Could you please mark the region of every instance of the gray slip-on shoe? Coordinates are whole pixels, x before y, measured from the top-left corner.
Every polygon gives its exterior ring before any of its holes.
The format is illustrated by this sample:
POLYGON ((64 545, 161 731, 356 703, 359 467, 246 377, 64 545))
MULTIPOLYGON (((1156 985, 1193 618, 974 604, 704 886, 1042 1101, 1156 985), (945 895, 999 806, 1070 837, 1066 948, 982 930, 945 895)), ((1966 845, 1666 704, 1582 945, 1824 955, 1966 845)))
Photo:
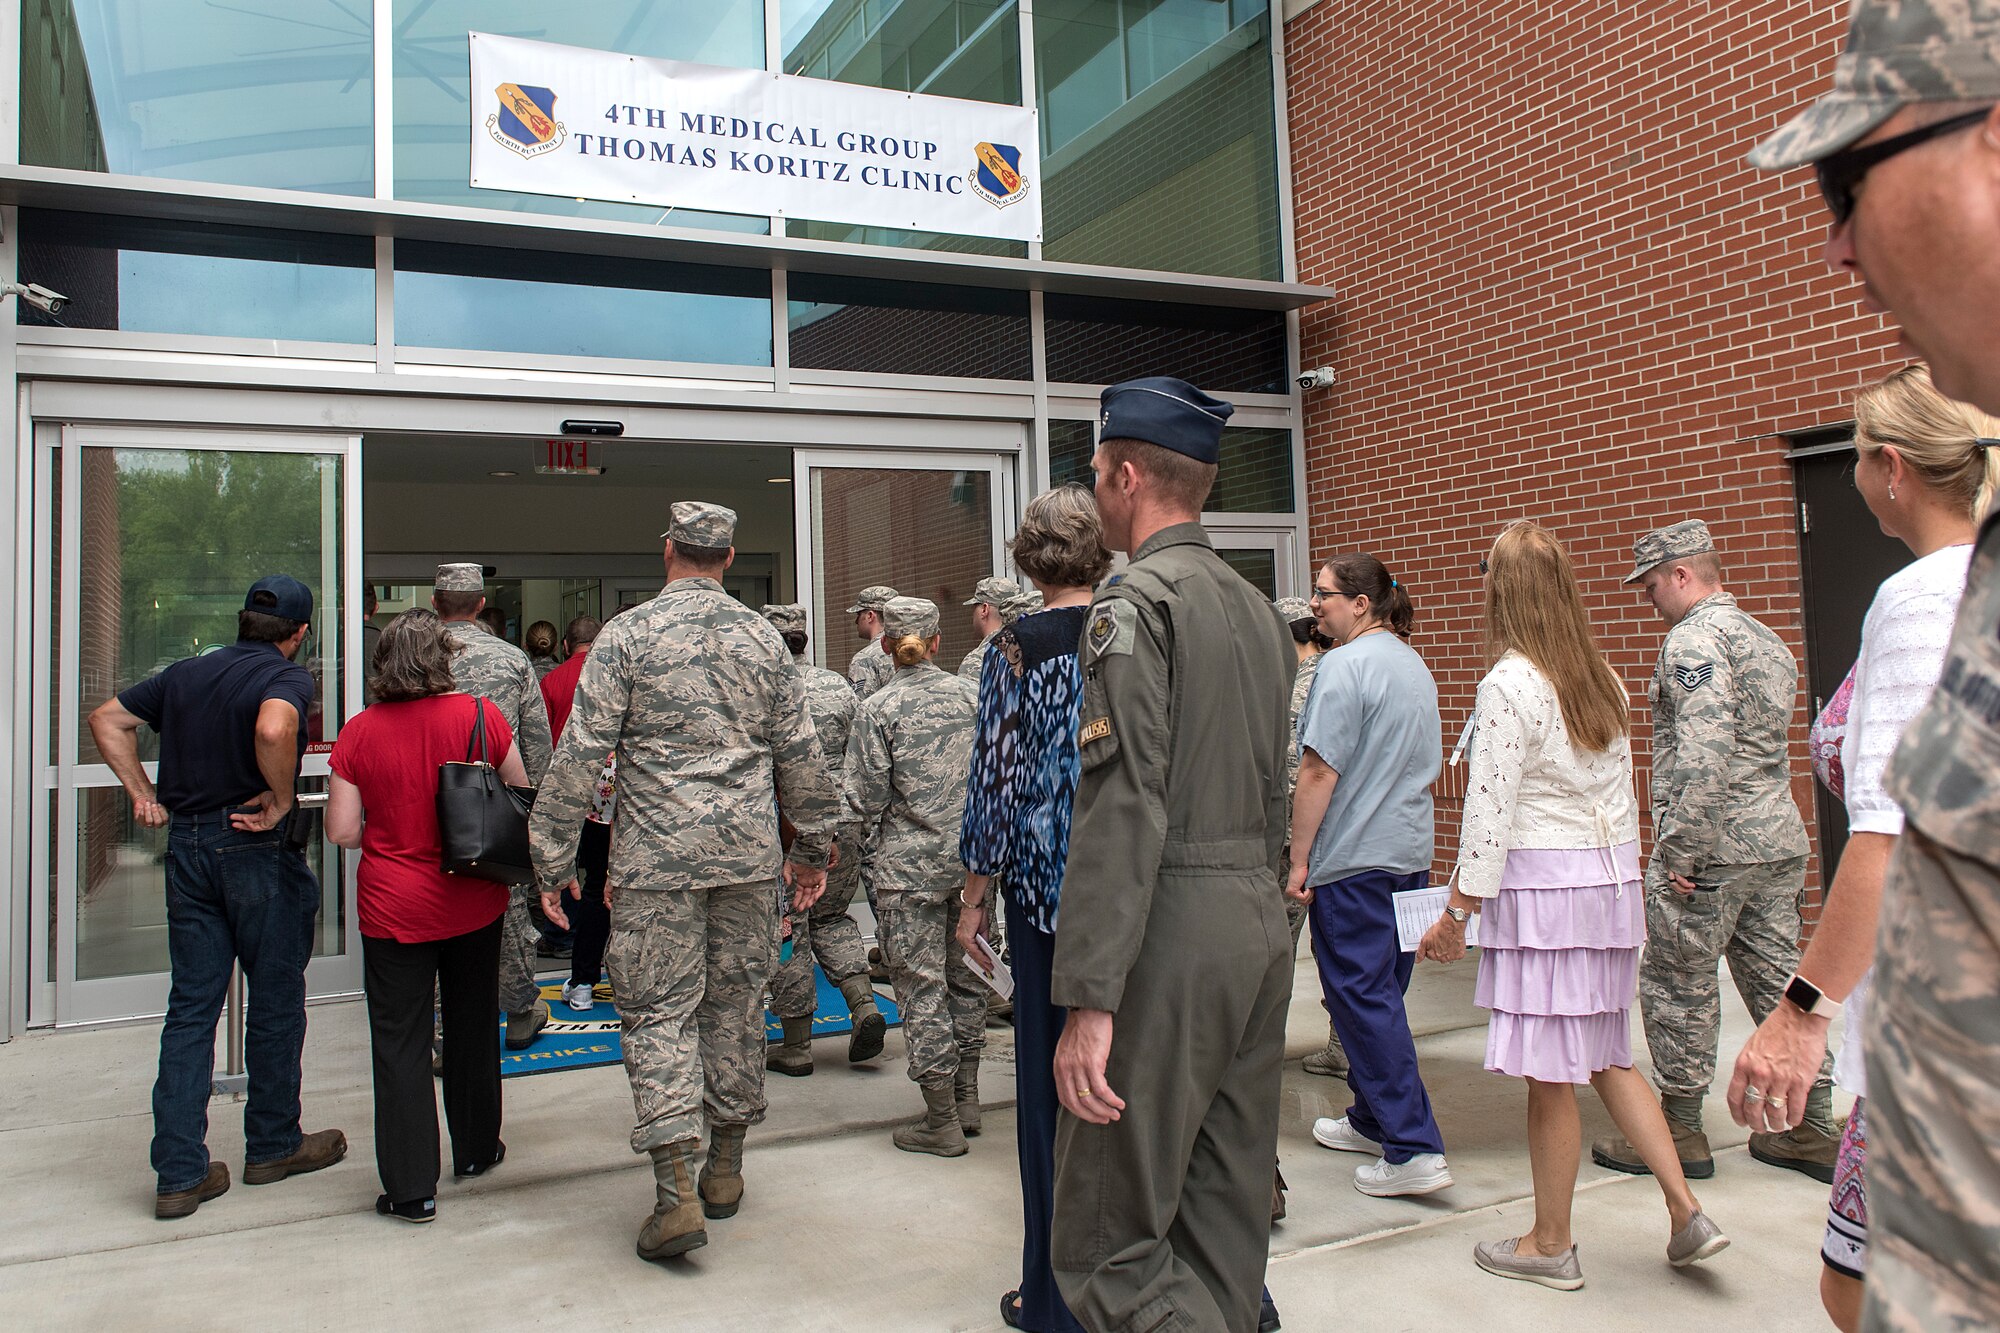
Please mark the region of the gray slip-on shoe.
POLYGON ((1676 1268, 1686 1267, 1712 1257, 1728 1247, 1731 1241, 1704 1212, 1696 1211, 1687 1224, 1670 1238, 1667 1253, 1669 1263, 1676 1268))
POLYGON ((1575 1291, 1584 1285, 1577 1246, 1573 1245, 1560 1256, 1548 1257, 1518 1253, 1518 1237, 1480 1243, 1475 1246, 1475 1262, 1481 1269, 1498 1276, 1531 1282, 1557 1290, 1575 1291))

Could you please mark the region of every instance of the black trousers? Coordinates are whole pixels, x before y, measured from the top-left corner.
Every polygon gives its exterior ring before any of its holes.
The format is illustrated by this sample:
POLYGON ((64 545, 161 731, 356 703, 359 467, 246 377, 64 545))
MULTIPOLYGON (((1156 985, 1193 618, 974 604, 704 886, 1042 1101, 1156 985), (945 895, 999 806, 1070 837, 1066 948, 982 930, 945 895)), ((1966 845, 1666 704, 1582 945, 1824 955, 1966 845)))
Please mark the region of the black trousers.
POLYGON ((489 1165, 497 1154, 501 1122, 500 1031, 498 1016, 498 959, 502 925, 498 918, 486 927, 444 940, 410 943, 363 936, 364 984, 369 1015, 373 1069, 376 1156, 383 1191, 394 1204, 435 1197, 440 1170, 437 1106, 431 1069, 432 1001, 434 983, 443 1021, 443 1098, 455 1169, 489 1165))
POLYGON ((602 962, 610 929, 610 913, 603 896, 607 879, 611 829, 608 824, 584 820, 576 863, 581 895, 577 900, 564 895, 563 908, 570 921, 573 935, 570 983, 595 986, 602 978, 602 962))

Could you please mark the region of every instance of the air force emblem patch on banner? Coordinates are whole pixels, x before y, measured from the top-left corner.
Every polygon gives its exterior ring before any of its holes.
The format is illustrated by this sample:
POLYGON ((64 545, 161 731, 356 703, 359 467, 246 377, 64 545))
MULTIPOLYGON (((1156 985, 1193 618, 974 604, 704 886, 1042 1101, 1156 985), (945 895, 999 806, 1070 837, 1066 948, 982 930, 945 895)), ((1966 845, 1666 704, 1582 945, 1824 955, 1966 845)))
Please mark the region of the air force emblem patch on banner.
POLYGON ((1709 683, 1713 677, 1714 667, 1709 662, 1696 666, 1677 666, 1672 669, 1675 681, 1685 691, 1692 692, 1709 683))
POLYGON ((1004 208, 1026 197, 1030 184, 1020 171, 1021 149, 1010 145, 981 142, 975 148, 977 162, 968 179, 974 193, 997 208, 1004 208))
POLYGON ((499 108, 486 122, 487 129, 496 142, 525 158, 534 158, 559 148, 567 136, 566 127, 553 119, 554 92, 546 87, 529 86, 510 82, 499 85, 495 90, 499 108))

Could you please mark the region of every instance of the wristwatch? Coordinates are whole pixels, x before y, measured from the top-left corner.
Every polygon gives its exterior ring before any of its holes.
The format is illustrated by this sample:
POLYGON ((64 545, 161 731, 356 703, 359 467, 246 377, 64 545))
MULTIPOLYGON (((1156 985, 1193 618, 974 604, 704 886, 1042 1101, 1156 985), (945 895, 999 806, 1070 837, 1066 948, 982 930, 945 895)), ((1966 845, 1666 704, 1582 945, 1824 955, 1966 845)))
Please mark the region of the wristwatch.
POLYGON ((1826 996, 1816 985, 1796 973, 1788 981, 1784 989, 1784 997, 1805 1014, 1819 1016, 1830 1020, 1839 1015, 1843 1007, 1841 1003, 1826 996))
POLYGON ((1470 913, 1468 910, 1451 905, 1448 902, 1443 911, 1462 926, 1469 920, 1470 913))

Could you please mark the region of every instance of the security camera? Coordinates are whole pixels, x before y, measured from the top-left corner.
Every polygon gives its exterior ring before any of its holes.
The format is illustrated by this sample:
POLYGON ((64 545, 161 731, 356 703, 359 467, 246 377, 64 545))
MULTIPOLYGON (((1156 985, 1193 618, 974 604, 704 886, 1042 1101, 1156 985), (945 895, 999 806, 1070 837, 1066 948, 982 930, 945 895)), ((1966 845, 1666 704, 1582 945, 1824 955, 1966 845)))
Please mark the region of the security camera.
POLYGON ((50 315, 58 315, 68 302, 67 296, 36 284, 7 283, 0 286, 0 299, 10 295, 19 297, 24 302, 50 315))
POLYGON ((1320 367, 1301 373, 1295 378, 1300 389, 1305 390, 1320 389, 1330 387, 1336 383, 1336 371, 1330 367, 1320 367))

